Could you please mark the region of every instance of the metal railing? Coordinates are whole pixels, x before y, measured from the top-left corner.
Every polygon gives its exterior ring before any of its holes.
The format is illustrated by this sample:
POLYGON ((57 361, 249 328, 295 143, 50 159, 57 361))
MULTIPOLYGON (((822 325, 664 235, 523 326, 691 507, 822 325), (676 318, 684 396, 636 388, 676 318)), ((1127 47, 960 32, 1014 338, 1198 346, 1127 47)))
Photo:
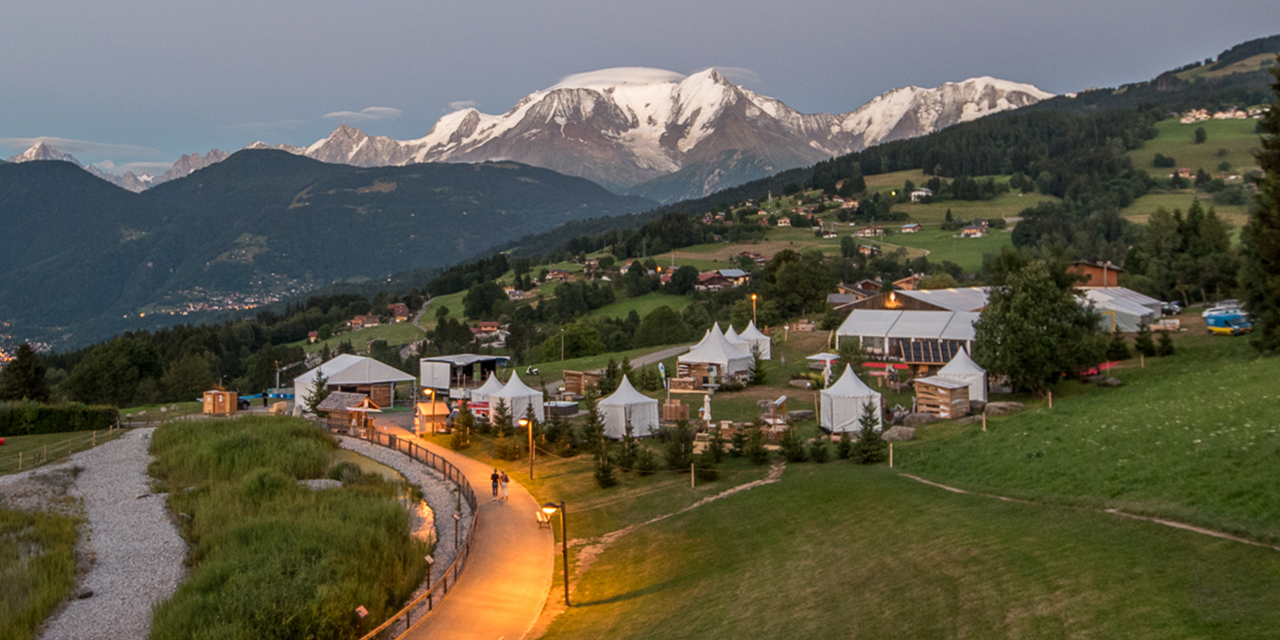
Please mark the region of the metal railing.
MULTIPOLYGON (((458 486, 462 499, 466 501, 472 512, 471 523, 464 540, 460 541, 453 561, 425 591, 380 625, 363 636, 361 640, 403 638, 423 621, 457 583, 469 557, 478 523, 478 502, 473 488, 461 470, 441 456, 432 452, 415 442, 403 439, 394 434, 383 433, 372 429, 358 430, 350 429, 351 436, 404 453, 412 459, 430 467, 458 486)), ((321 425, 328 426, 328 421, 321 419, 321 425)), ((339 429, 346 426, 334 423, 339 429)))

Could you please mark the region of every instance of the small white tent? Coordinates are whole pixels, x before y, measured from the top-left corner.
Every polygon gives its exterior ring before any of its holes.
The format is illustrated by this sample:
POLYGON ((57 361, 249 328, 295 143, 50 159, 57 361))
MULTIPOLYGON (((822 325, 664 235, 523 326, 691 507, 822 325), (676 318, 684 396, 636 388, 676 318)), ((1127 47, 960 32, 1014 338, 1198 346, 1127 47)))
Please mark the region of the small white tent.
POLYGON ((495 410, 499 399, 505 403, 512 418, 513 425, 526 415, 529 407, 533 407, 534 415, 539 422, 546 420, 542 393, 526 385, 514 371, 511 378, 503 388, 488 395, 491 412, 495 410))
POLYGON ((771 360, 771 339, 757 328, 752 320, 745 329, 739 335, 740 338, 748 343, 748 353, 753 348, 759 351, 760 355, 763 360, 771 360))
POLYGON ((498 379, 495 372, 491 372, 490 375, 483 385, 471 391, 471 403, 487 403, 490 395, 502 389, 504 385, 498 379))
POLYGON ((750 370, 753 360, 751 354, 746 352, 730 343, 716 323, 705 338, 689 352, 678 357, 678 362, 682 364, 708 364, 715 365, 723 376, 734 376, 750 370))
POLYGON ((873 390, 859 379, 850 365, 846 365, 844 373, 836 383, 821 391, 821 414, 820 427, 830 432, 855 432, 860 429, 859 420, 867 403, 871 403, 875 409, 878 424, 883 408, 881 394, 873 390))
POLYGON ((978 365, 972 359, 964 350, 960 349, 949 363, 940 369, 936 375, 942 377, 969 384, 969 401, 987 402, 987 372, 978 365))
POLYGON ((751 344, 739 336, 731 324, 725 334, 725 339, 731 344, 745 352, 750 353, 751 351, 751 344))
POLYGON ((658 401, 641 393, 633 387, 628 378, 624 376, 617 391, 597 403, 605 426, 605 435, 612 439, 622 439, 628 420, 632 427, 634 436, 639 437, 652 435, 657 431, 659 424, 659 414, 658 401))

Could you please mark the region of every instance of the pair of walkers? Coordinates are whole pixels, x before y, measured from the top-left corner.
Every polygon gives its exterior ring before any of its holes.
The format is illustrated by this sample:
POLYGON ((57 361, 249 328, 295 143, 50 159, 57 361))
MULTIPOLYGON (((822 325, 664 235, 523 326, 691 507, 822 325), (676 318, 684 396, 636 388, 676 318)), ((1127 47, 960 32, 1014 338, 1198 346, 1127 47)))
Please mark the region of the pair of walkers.
POLYGON ((499 490, 501 490, 501 499, 505 501, 509 496, 508 490, 509 478, 506 473, 495 468, 491 476, 493 498, 499 498, 499 490))

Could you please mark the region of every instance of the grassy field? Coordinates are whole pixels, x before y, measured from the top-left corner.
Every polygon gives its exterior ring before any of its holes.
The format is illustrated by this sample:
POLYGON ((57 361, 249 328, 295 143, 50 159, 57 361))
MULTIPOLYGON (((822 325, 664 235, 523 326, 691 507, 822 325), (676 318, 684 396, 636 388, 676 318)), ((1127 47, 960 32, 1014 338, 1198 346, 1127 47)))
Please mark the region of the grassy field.
MULTIPOLYGON (((613 358, 620 363, 624 356, 632 359, 671 347, 676 345, 667 345, 665 346, 645 347, 622 352, 568 359, 563 361, 552 361, 540 363, 535 365, 541 373, 541 378, 547 382, 561 379, 564 370, 585 371, 604 368, 607 364, 609 359, 613 358)), ((537 382, 537 377, 530 381, 524 374, 523 370, 518 370, 524 380, 533 387, 537 382)))
POLYGON ((1280 479, 1280 392, 1274 382, 1280 378, 1280 359, 1257 359, 1246 340, 1183 334, 1179 341, 1180 352, 1171 358, 1149 359, 1145 369, 1129 367, 1116 374, 1126 384, 1118 389, 1082 388, 1076 397, 1055 397, 1054 409, 1037 408, 1020 415, 991 420, 988 433, 949 424, 925 429, 920 440, 901 446, 900 467, 960 487, 1034 500, 1122 509, 1131 512, 1163 516, 1268 541, 1280 541, 1280 495, 1274 490, 1280 479))
POLYGON ((119 409, 120 420, 128 420, 127 416, 132 415, 137 420, 144 420, 143 412, 153 421, 159 421, 162 414, 160 410, 163 406, 166 410, 163 414, 166 419, 178 416, 202 413, 203 407, 202 401, 189 401, 176 403, 144 405, 119 409), (175 404, 179 408, 175 411, 171 409, 175 404))
POLYGON ((1199 169, 1203 169, 1213 175, 1219 174, 1218 165, 1225 160, 1232 165, 1231 173, 1238 174, 1257 168, 1257 161, 1252 155, 1252 149, 1259 147, 1259 134, 1255 133, 1256 121, 1251 119, 1241 120, 1214 120, 1193 124, 1181 124, 1176 118, 1169 118, 1156 124, 1159 136, 1146 142, 1143 148, 1129 152, 1135 168, 1145 169, 1153 175, 1162 176, 1172 173, 1173 169, 1153 167, 1153 160, 1156 153, 1174 157, 1178 167, 1190 168, 1194 172, 1199 169), (1194 131, 1202 126, 1208 135, 1205 143, 1194 144, 1194 131), (1226 150, 1225 155, 1218 157, 1219 150, 1226 150))
POLYGON ((425 576, 426 543, 411 537, 409 517, 396 498, 405 488, 376 474, 347 473, 341 489, 314 491, 296 485, 298 479, 323 477, 332 468, 333 439, 306 421, 284 418, 244 418, 236 420, 169 424, 157 430, 152 440, 152 474, 169 493, 169 510, 191 516, 181 521, 182 534, 192 547, 188 559, 193 571, 171 599, 157 606, 150 637, 160 638, 357 637, 352 611, 361 604, 370 610, 369 622, 376 624, 398 609, 425 576))
MULTIPOLYGON (((389 324, 336 334, 327 340, 318 341, 314 343, 308 343, 304 340, 289 346, 302 346, 308 353, 321 351, 326 344, 334 352, 342 342, 349 341, 357 353, 363 353, 366 349, 368 343, 378 339, 386 340, 388 344, 393 346, 410 344, 422 340, 425 336, 423 331, 409 321, 404 323, 389 324)), ((461 313, 460 305, 455 313, 461 313)), ((430 316, 434 322, 434 315, 430 316)))
POLYGON ((1012 236, 1008 231, 992 230, 987 236, 979 238, 961 238, 958 231, 945 231, 938 227, 932 226, 913 234, 895 234, 879 244, 890 250, 896 246, 927 250, 930 262, 952 261, 959 265, 967 271, 974 272, 981 268, 984 254, 998 253, 1001 247, 1012 246, 1012 236))
POLYGON ((7 640, 27 640, 33 637, 48 616, 67 596, 76 583, 76 562, 74 550, 79 520, 70 516, 37 512, 30 513, 0 508, 0 586, 0 638, 7 640))
POLYGON ((626 318, 633 309, 642 318, 660 306, 667 306, 678 312, 687 307, 691 300, 686 296, 682 296, 657 293, 651 293, 636 297, 623 300, 592 311, 588 315, 594 317, 626 318))
POLYGON ((116 430, 110 433, 106 430, 100 430, 95 436, 93 432, 87 431, 4 437, 4 445, 0 450, 0 475, 19 472, 19 456, 23 458, 21 470, 29 469, 38 464, 46 464, 66 459, 72 454, 92 448, 94 442, 100 444, 118 438, 122 431, 116 430))
POLYGON ((637 530, 605 551, 585 576, 574 594, 576 604, 553 623, 543 638, 807 638, 830 637, 919 638, 1254 638, 1272 635, 1280 619, 1276 606, 1280 553, 1107 515, 1051 506, 1007 503, 971 495, 961 496, 901 478, 888 469, 832 463, 789 466, 781 483, 765 486, 637 530))
MULTIPOLYGON (((1040 202, 1057 201, 1055 197, 1038 194, 1029 194, 1007 193, 989 201, 980 201, 951 200, 932 203, 908 203, 895 205, 891 211, 907 213, 911 220, 923 224, 940 224, 945 221, 946 210, 950 209, 956 218, 967 220, 978 218, 989 219, 1015 217, 1025 209, 1037 206, 1040 202)), ((891 225, 896 223, 885 223, 891 225)))
POLYGON ((1190 189, 1173 192, 1152 193, 1139 197, 1128 207, 1121 212, 1123 216, 1137 223, 1144 224, 1150 214, 1162 207, 1171 212, 1176 209, 1186 213, 1194 199, 1199 199, 1206 211, 1211 205, 1215 209, 1218 215, 1235 227, 1243 227, 1248 221, 1248 205, 1216 205, 1206 194, 1190 189))

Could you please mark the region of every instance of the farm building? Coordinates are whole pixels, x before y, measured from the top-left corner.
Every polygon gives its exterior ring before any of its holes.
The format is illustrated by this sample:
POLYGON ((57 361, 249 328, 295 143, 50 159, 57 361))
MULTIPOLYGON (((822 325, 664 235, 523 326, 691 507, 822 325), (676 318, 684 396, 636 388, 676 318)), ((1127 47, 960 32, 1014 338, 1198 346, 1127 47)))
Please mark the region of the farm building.
POLYGON ((658 401, 641 393, 633 386, 625 375, 614 393, 598 402, 598 406, 605 426, 605 435, 612 439, 622 439, 628 424, 632 427, 634 436, 639 437, 653 435, 657 431, 659 424, 659 416, 658 401))
POLYGON ((465 354, 430 357, 420 359, 420 377, 422 386, 442 394, 447 393, 449 398, 458 399, 470 398, 470 391, 480 386, 482 381, 499 368, 507 365, 508 359, 504 356, 465 354))
POLYGON ((530 387, 522 381, 517 373, 513 371, 510 379, 501 390, 491 393, 488 397, 491 412, 495 410, 499 402, 504 402, 512 418, 513 423, 524 417, 531 406, 535 417, 540 423, 546 419, 542 393, 530 387))
POLYGON ((842 340, 857 339, 866 352, 896 359, 910 365, 916 365, 922 368, 939 367, 952 360, 958 351, 969 349, 975 336, 973 326, 979 316, 976 312, 855 309, 836 331, 837 348, 842 340))
POLYGON ((1161 301, 1123 287, 1092 287, 1083 289, 1086 299, 1094 305, 1095 311, 1102 316, 1103 328, 1108 331, 1116 330, 1126 333, 1137 332, 1143 322, 1151 326, 1162 318, 1162 305, 1161 301))
POLYGON ((336 426, 364 429, 368 427, 370 423, 369 413, 380 412, 380 407, 365 394, 339 391, 330 393, 317 407, 317 411, 326 415, 326 420, 332 428, 336 426))
POLYGON ((980 225, 971 225, 964 227, 961 231, 961 236, 965 238, 979 238, 984 237, 987 233, 987 227, 980 225))
POLYGON ((840 378, 829 387, 821 391, 820 426, 827 433, 846 432, 855 432, 859 430, 859 420, 868 402, 875 408, 877 427, 881 427, 882 396, 863 383, 854 372, 852 366, 846 364, 846 369, 840 378))
POLYGON ((327 379, 326 386, 333 391, 365 394, 379 406, 394 407, 395 386, 400 383, 414 383, 414 377, 373 359, 349 354, 342 354, 294 379, 294 395, 296 403, 304 403, 311 397, 317 377, 322 374, 327 379))
POLYGON ((936 375, 922 378, 917 378, 913 381, 916 392, 916 411, 936 415, 942 418, 957 418, 967 415, 970 409, 969 390, 968 383, 936 375))
POLYGON ((922 230, 922 226, 918 223, 908 223, 910 224, 903 225, 900 230, 901 233, 917 233, 922 230))
POLYGON ((974 362, 966 351, 962 350, 957 352, 953 359, 945 366, 937 372, 937 376, 954 380, 968 384, 968 398, 970 402, 986 402, 988 398, 987 389, 987 372, 974 362))
POLYGON ((752 356, 727 340, 717 322, 700 343, 696 345, 687 353, 678 357, 678 377, 698 379, 701 384, 717 384, 722 381, 743 376, 748 373, 753 362, 752 356))

